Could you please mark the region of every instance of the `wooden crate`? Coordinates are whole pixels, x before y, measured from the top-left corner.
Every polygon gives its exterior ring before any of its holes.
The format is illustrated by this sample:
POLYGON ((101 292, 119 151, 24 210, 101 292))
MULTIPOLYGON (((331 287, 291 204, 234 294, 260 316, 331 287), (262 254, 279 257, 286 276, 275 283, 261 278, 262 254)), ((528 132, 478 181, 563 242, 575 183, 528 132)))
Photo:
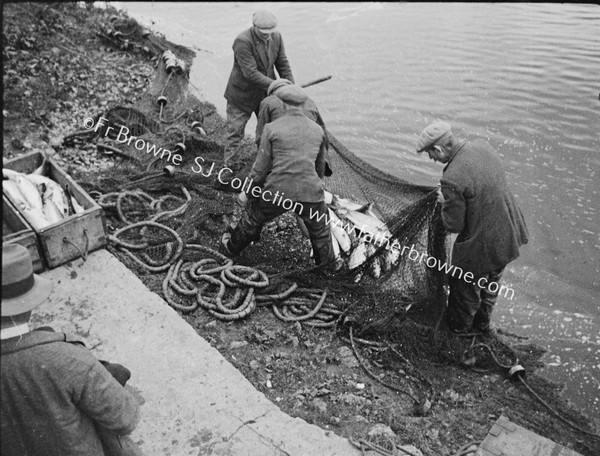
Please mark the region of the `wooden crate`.
MULTIPOLYGON (((47 176, 58 183, 64 189, 68 185, 76 199, 85 210, 80 213, 72 215, 56 223, 35 231, 38 238, 42 251, 45 264, 50 269, 82 256, 91 251, 104 247, 107 243, 106 224, 102 208, 61 168, 52 159, 48 159, 48 167, 47 176)), ((3 162, 3 167, 28 174, 32 172, 42 164, 44 157, 40 152, 32 152, 3 162)))
POLYGON ((33 265, 33 271, 36 273, 42 272, 45 268, 38 240, 36 235, 33 229, 3 193, 3 205, 2 214, 3 228, 2 232, 3 244, 8 244, 17 243, 27 248, 31 256, 33 265))

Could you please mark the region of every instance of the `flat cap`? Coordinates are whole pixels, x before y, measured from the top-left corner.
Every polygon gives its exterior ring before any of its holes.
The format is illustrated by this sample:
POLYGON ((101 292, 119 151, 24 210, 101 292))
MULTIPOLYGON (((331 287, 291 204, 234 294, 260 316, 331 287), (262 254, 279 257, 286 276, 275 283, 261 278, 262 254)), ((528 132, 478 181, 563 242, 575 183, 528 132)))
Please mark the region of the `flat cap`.
POLYGON ((291 81, 288 80, 284 78, 280 78, 273 81, 268 88, 267 93, 268 96, 280 88, 286 85, 292 85, 291 81))
POLYGON ((277 24, 277 20, 273 14, 266 10, 257 10, 253 15, 253 25, 257 27, 261 32, 266 33, 271 33, 276 31, 277 24))
POLYGON ((291 85, 285 85, 275 92, 275 95, 283 101, 288 104, 296 106, 302 105, 308 98, 304 90, 298 86, 290 84, 291 85))
POLYGON ((434 145, 441 140, 446 138, 452 134, 450 124, 442 121, 437 121, 427 126, 422 132, 421 132, 417 142, 416 149, 417 153, 423 152, 425 150, 434 145))

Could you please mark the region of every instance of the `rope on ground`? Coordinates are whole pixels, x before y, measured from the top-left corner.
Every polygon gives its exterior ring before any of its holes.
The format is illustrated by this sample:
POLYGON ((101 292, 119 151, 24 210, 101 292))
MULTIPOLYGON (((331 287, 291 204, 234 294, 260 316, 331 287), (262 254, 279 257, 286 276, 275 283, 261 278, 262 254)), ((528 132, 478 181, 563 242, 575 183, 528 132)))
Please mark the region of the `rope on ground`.
POLYGON ((256 268, 235 264, 231 259, 207 246, 185 242, 176 230, 162 223, 171 218, 185 213, 193 198, 183 185, 181 190, 186 200, 174 195, 166 195, 157 199, 142 190, 136 189, 104 194, 94 193, 98 203, 102 208, 116 212, 118 219, 125 225, 108 236, 109 242, 138 265, 148 271, 154 273, 166 272, 162 285, 163 297, 170 306, 182 312, 191 312, 200 307, 217 319, 229 321, 245 318, 257 308, 271 306, 275 315, 285 322, 300 322, 308 326, 326 328, 334 327, 344 313, 326 300, 329 293, 322 289, 300 288, 295 282, 285 285, 285 289, 278 291, 266 273, 256 268), (134 215, 155 213, 144 221, 133 221, 134 215), (181 203, 173 210, 165 209, 166 203, 181 203))
POLYGON ((367 368, 358 354, 354 343, 353 336, 353 330, 351 325, 349 331, 349 335, 351 344, 354 354, 363 370, 372 378, 384 386, 409 397, 415 402, 413 403, 419 403, 420 401, 408 392, 393 385, 387 383, 380 380, 378 376, 373 373, 367 368))
POLYGON ((416 369, 413 365, 401 352, 396 349, 388 342, 386 342, 386 345, 389 350, 402 360, 419 379, 425 383, 431 390, 435 389, 433 383, 423 374, 416 369))
POLYGON ((573 428, 573 429, 597 439, 600 439, 600 434, 585 430, 579 427, 562 416, 557 412, 546 402, 541 398, 525 380, 522 376, 517 376, 521 382, 533 396, 537 398, 550 412, 558 418, 573 428))
POLYGON ((556 417, 576 430, 580 432, 600 440, 600 435, 596 433, 583 429, 562 416, 537 394, 533 388, 527 383, 524 377, 525 371, 518 363, 518 358, 513 365, 507 365, 500 363, 492 348, 486 344, 480 343, 481 344, 476 344, 469 348, 465 353, 475 348, 480 347, 487 349, 495 363, 500 367, 509 370, 509 374, 511 378, 517 377, 530 393, 556 417))
POLYGON ((472 441, 462 446, 454 455, 455 456, 466 456, 468 455, 476 452, 478 448, 477 447, 481 445, 482 441, 472 441), (474 448, 470 448, 474 446, 476 447, 474 448))
MULTIPOLYGON (((490 354, 494 361, 498 366, 503 368, 506 369, 511 369, 512 365, 506 365, 501 363, 498 359, 495 353, 489 345, 483 343, 479 343, 473 345, 463 353, 463 359, 467 353, 475 349, 476 348, 485 348, 490 354)), ((519 362, 516 358, 515 365, 519 362)))
MULTIPOLYGON (((152 272, 161 272, 169 269, 172 263, 180 258, 183 252, 184 244, 182 239, 176 231, 162 224, 149 221, 139 222, 128 225, 118 230, 112 235, 108 237, 110 241, 117 245, 117 248, 124 253, 130 258, 144 268, 152 272), (138 227, 150 227, 148 226, 161 229, 166 231, 174 237, 177 244, 177 247, 174 254, 173 254, 162 264, 157 265, 149 264, 141 259, 130 251, 132 246, 120 240, 118 237, 122 233, 138 227)), ((145 245, 148 246, 147 240, 145 245)))
POLYGON ((300 321, 310 326, 321 327, 331 327, 342 312, 330 305, 325 305, 326 292, 322 290, 310 290, 303 296, 297 293, 302 290, 294 282, 280 293, 258 294, 258 291, 266 289, 270 282, 268 276, 261 270, 247 266, 235 265, 231 259, 208 247, 197 244, 186 244, 185 249, 199 251, 209 256, 198 260, 182 262, 171 268, 163 283, 163 293, 167 302, 175 308, 184 312, 191 312, 199 306, 217 319, 229 321, 245 318, 257 308, 259 302, 261 307, 269 305, 273 306, 275 314, 284 321, 300 321), (176 300, 176 295, 195 300, 195 304, 182 304, 176 300), (318 299, 317 305, 311 306, 311 299, 318 299), (284 310, 275 309, 277 305, 282 306, 284 310))
POLYGON ((388 440, 392 447, 392 451, 374 442, 361 438, 357 440, 352 437, 349 437, 349 442, 353 445, 361 450, 361 454, 366 455, 365 450, 372 451, 383 456, 395 456, 399 455, 398 450, 404 454, 410 456, 417 456, 412 452, 408 451, 389 439, 388 440))

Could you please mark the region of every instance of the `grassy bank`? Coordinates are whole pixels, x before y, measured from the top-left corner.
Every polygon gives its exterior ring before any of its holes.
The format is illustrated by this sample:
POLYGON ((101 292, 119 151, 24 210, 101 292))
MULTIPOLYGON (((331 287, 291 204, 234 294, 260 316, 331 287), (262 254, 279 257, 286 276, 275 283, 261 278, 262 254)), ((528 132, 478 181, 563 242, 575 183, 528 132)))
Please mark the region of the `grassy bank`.
MULTIPOLYGON (((244 320, 228 323, 217 320, 201 310, 180 315, 242 372, 262 392, 288 414, 299 417, 344 436, 363 436, 378 423, 389 427, 398 442, 415 446, 428 455, 452 455, 467 442, 482 440, 496 419, 502 414, 521 425, 585 455, 600 454, 599 441, 566 425, 517 382, 509 382, 504 371, 488 359, 473 370, 460 363, 472 340, 444 337, 431 338, 427 328, 408 319, 397 324, 393 350, 367 345, 350 346, 341 332, 334 329, 321 330, 280 321, 265 307, 244 320), (433 405, 426 416, 415 415, 411 400, 397 390, 406 390, 418 395, 427 395, 433 405), (366 370, 355 358, 359 354, 366 370)), ((114 10, 89 9, 72 4, 17 3, 4 5, 3 41, 4 73, 3 135, 5 159, 35 149, 49 154, 86 189, 103 193, 125 187, 125 176, 143 177, 145 169, 133 160, 105 152, 96 140, 64 140, 82 129, 85 118, 98 116, 117 106, 148 106, 147 115, 157 117, 154 105, 158 55, 138 34, 127 35, 139 25, 114 10)), ((261 244, 249 247, 241 261, 271 272, 310 265, 309 249, 292 219, 283 218, 266 226, 261 244)), ((518 358, 528 371, 528 382, 563 416, 583 429, 589 429, 587 418, 560 397, 560 387, 534 375, 539 366, 540 350, 509 335, 487 342, 518 358)), ((232 195, 200 182, 193 189, 194 201, 209 212, 197 225, 196 242, 216 248, 219 235, 237 214, 232 195)), ((218 146, 224 139, 224 120, 214 114, 214 107, 191 98, 191 104, 201 111, 209 139, 197 148, 218 158, 218 146)), ((164 275, 143 270, 111 245, 110 250, 139 276, 150 289, 160 294, 164 275)), ((331 289, 331 299, 342 307, 353 299, 372 299, 356 290, 331 289)), ((107 213, 109 234, 123 225, 114 213, 107 213)))

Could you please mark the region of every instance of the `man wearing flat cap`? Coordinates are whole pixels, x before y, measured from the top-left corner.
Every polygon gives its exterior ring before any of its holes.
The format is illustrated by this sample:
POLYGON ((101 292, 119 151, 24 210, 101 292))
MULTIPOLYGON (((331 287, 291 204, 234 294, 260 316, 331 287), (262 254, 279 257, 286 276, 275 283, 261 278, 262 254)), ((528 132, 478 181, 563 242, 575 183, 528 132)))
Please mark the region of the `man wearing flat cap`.
POLYGON ((227 101, 227 136, 224 154, 224 165, 235 168, 236 162, 240 160, 238 148, 244 135, 246 125, 253 113, 258 117, 260 104, 262 100, 266 97, 269 86, 279 77, 284 78, 293 83, 294 79, 285 51, 283 40, 280 33, 276 30, 277 20, 271 13, 265 10, 259 10, 254 13, 252 27, 239 34, 234 41, 233 45, 234 59, 233 66, 224 95, 227 101))
POLYGON ((519 248, 528 242, 528 232, 524 218, 513 195, 509 189, 506 178, 499 156, 487 142, 480 138, 472 141, 456 140, 448 122, 437 121, 426 127, 420 134, 416 149, 418 153, 426 152, 432 160, 445 164, 441 180, 441 193, 440 198, 443 224, 448 232, 458 234, 452 249, 452 268, 449 279, 450 293, 448 298, 447 319, 450 330, 456 333, 488 333, 490 329, 490 318, 500 290, 499 283, 506 265, 519 256, 519 248))
MULTIPOLYGON (((262 100, 260 104, 255 136, 255 141, 258 148, 262 134, 265 125, 277 119, 283 115, 285 111, 284 102, 275 93, 284 86, 292 84, 292 82, 284 78, 280 78, 271 83, 267 91, 267 97, 262 100)), ((308 96, 307 100, 303 103, 302 108, 304 115, 316 123, 324 129, 325 126, 322 118, 314 101, 308 96)))
POLYGON ((302 106, 308 98, 305 92, 297 85, 285 85, 275 92, 285 105, 285 114, 272 122, 265 125, 258 152, 249 176, 250 186, 245 189, 248 196, 244 212, 237 226, 224 234, 221 241, 224 253, 230 256, 237 255, 252 242, 258 242, 264 224, 290 210, 294 211, 303 221, 306 227, 313 250, 315 262, 330 270, 337 270, 340 266, 334 255, 330 228, 321 214, 327 214, 324 191, 325 153, 326 136, 322 128, 303 114, 302 106))
MULTIPOLYGON (((277 91, 284 86, 292 84, 289 80, 282 78, 275 80, 269 87, 267 91, 267 97, 263 99, 260 105, 258 118, 255 135, 255 144, 259 147, 262 134, 265 125, 281 117, 285 112, 285 104, 277 95, 277 91)), ((325 130, 325 125, 323 120, 314 101, 308 95, 306 100, 302 105, 302 110, 305 116, 316 123, 325 130)), ((328 157, 329 142, 326 136, 326 165, 325 176, 330 177, 333 172, 329 164, 328 157)))
POLYGON ((0 412, 1 424, 0 453, 4 456, 69 456, 142 455, 138 447, 126 434, 131 433, 139 421, 139 406, 136 399, 123 387, 131 373, 121 365, 98 361, 81 342, 46 327, 29 330, 29 320, 33 309, 43 303, 51 293, 52 282, 33 273, 31 257, 27 249, 19 244, 2 244, 2 273, 0 390, 1 394, 0 412))

